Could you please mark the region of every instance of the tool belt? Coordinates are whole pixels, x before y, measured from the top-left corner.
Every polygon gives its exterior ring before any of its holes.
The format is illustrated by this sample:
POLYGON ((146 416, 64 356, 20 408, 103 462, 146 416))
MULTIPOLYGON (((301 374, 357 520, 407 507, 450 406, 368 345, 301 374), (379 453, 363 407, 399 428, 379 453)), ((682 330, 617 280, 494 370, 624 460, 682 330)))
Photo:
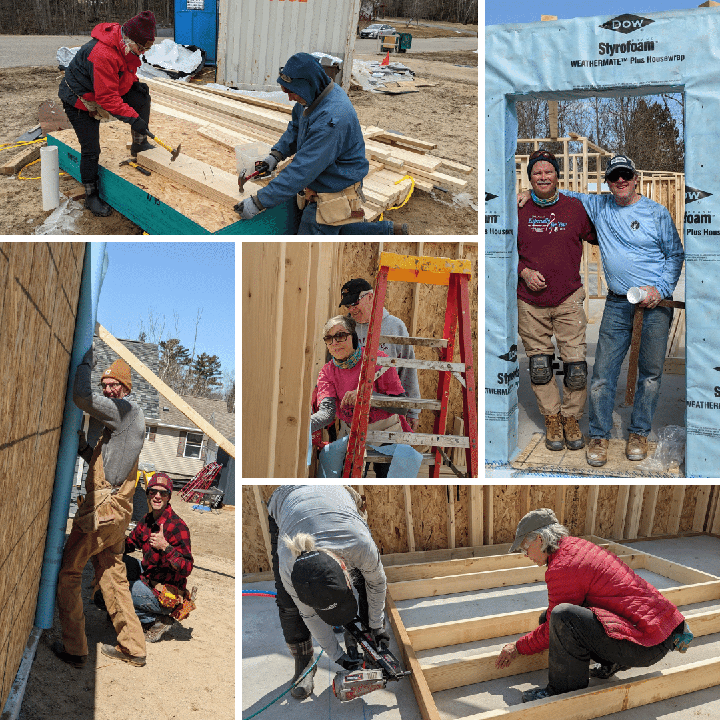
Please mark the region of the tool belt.
POLYGON ((129 522, 132 514, 132 499, 134 494, 137 469, 137 462, 117 492, 113 494, 113 488, 107 481, 105 477, 101 451, 103 446, 110 438, 110 433, 106 428, 94 449, 90 462, 90 466, 86 479, 86 486, 87 494, 84 499, 78 498, 78 511, 73 520, 73 527, 77 527, 82 533, 91 533, 111 524, 115 524, 124 529, 129 522))
POLYGON ((94 119, 99 120, 114 120, 113 116, 96 102, 81 98, 79 99, 94 119))
POLYGON ((300 210, 304 209, 308 203, 317 203, 316 216, 317 222, 325 225, 336 226, 363 221, 365 214, 362 204, 363 200, 360 181, 338 192, 332 193, 317 193, 307 188, 297 195, 297 203, 300 210))
POLYGON ((185 619, 196 606, 194 600, 194 593, 188 593, 187 590, 181 590, 175 586, 168 583, 157 583, 152 588, 158 599, 158 602, 164 607, 173 609, 170 615, 178 621, 185 619))

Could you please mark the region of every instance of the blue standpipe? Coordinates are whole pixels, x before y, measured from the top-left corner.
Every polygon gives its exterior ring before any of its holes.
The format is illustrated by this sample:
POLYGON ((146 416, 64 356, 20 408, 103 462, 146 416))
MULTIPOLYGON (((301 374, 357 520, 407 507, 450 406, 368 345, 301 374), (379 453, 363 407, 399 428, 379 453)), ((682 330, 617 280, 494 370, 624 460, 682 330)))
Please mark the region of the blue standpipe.
POLYGON ((81 427, 82 411, 73 403, 73 387, 77 368, 86 352, 92 345, 100 291, 107 267, 106 242, 86 243, 81 283, 66 394, 65 404, 48 526, 48 530, 41 574, 35 625, 44 630, 52 627, 56 591, 64 544, 78 444, 78 431, 81 427))

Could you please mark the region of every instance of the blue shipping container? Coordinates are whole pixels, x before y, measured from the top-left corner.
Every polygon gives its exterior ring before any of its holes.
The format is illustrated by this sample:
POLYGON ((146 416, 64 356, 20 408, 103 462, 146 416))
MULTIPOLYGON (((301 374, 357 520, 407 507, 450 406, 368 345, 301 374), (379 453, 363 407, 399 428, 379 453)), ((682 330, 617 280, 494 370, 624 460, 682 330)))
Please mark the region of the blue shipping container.
POLYGON ((217 0, 175 0, 174 42, 184 45, 193 45, 205 51, 207 65, 216 65, 217 59, 217 38, 218 34, 217 13, 217 0))

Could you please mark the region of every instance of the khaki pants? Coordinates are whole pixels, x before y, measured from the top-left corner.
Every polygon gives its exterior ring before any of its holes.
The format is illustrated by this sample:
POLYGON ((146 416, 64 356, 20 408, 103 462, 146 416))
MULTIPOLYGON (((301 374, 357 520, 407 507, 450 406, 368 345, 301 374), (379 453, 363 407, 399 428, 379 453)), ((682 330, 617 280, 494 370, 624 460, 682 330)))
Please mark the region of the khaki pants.
MULTIPOLYGON (((559 356, 564 362, 575 362, 585 360, 587 347, 585 337, 587 321, 583 306, 586 291, 581 287, 557 307, 538 307, 527 303, 518 298, 518 330, 528 357, 536 355, 553 355, 555 351, 552 340, 554 334, 559 356)), ((537 400, 540 411, 544 416, 561 413, 566 417, 573 416, 579 420, 583 415, 587 399, 587 387, 580 390, 572 390, 563 384, 563 392, 562 403, 556 379, 544 385, 531 384, 537 400)))
MULTIPOLYGON (((145 640, 140 622, 135 612, 122 556, 125 542, 125 533, 131 517, 136 471, 136 466, 128 476, 117 494, 103 501, 103 510, 112 510, 116 519, 100 523, 96 530, 84 533, 80 526, 79 512, 74 521, 71 533, 65 545, 58 581, 57 597, 63 644, 66 652, 72 655, 87 655, 88 651, 81 588, 82 572, 88 560, 92 559, 96 581, 102 591, 106 606, 117 634, 118 644, 129 655, 142 657, 146 655, 145 640)), ((109 487, 103 472, 101 450, 103 438, 95 448, 86 480, 87 496, 82 508, 84 513, 95 492, 109 487)))

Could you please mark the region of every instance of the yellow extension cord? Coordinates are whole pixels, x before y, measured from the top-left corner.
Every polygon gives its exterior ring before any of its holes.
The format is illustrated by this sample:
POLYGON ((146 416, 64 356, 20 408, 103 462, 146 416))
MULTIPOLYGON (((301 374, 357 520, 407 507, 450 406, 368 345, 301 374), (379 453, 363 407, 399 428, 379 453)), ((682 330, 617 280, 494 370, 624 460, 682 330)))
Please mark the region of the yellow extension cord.
POLYGON ((409 174, 404 176, 393 184, 398 184, 404 180, 408 178, 411 182, 411 186, 408 194, 405 199, 400 205, 389 208, 381 213, 379 217, 379 221, 383 221, 384 212, 388 211, 402 208, 409 200, 414 190, 414 180, 409 174))
MULTIPOLYGON (((46 143, 46 138, 39 138, 41 139, 30 141, 23 141, 12 143, 8 143, 0 145, 0 151, 6 150, 6 149, 21 148, 37 144, 46 143)), ((18 171, 17 178, 21 180, 34 180, 41 179, 41 176, 31 177, 22 177, 22 171, 41 161, 38 159, 26 165, 18 171)), ((61 177, 68 174, 60 170, 59 176, 61 177)))

